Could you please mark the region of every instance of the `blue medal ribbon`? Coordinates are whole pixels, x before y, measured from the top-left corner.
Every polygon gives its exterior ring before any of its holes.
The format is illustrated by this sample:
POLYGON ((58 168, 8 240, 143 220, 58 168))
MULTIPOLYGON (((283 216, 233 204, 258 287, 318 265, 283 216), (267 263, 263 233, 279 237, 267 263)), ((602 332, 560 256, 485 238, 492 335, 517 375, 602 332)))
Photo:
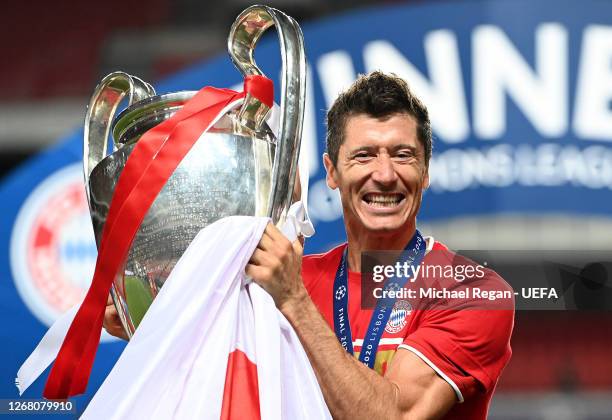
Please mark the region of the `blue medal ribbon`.
MULTIPOLYGON (((343 348, 352 355, 353 351, 352 334, 348 314, 348 268, 347 264, 348 250, 348 245, 343 252, 341 260, 335 276, 333 291, 334 331, 343 348)), ((377 349, 396 300, 396 298, 379 298, 374 310, 367 330, 358 360, 372 368, 374 367, 377 349)), ((417 229, 415 234, 401 255, 400 262, 413 266, 414 270, 409 270, 408 276, 399 278, 391 277, 386 280, 383 288, 383 296, 387 295, 384 291, 399 290, 411 277, 415 269, 422 262, 426 248, 425 240, 417 229)))

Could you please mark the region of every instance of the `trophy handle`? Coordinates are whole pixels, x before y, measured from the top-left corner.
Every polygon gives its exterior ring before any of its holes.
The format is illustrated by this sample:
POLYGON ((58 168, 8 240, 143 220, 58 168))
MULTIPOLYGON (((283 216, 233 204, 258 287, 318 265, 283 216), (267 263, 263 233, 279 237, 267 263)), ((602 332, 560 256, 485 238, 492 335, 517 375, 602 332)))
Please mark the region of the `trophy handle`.
POLYGON ((112 120, 119 104, 128 93, 129 105, 156 94, 152 86, 138 78, 123 72, 113 72, 102 79, 94 91, 87 110, 84 126, 84 145, 83 164, 86 190, 88 203, 90 203, 89 177, 93 169, 108 154, 108 137, 112 120))
MULTIPOLYGON (((264 75, 255 63, 253 55, 256 44, 263 33, 274 24, 278 33, 281 49, 282 66, 281 85, 281 107, 280 126, 273 166, 271 188, 271 203, 269 215, 275 223, 283 222, 291 202, 299 155, 305 99, 306 75, 306 66, 303 37, 300 27, 294 19, 275 9, 261 5, 254 5, 244 10, 236 19, 230 31, 228 39, 228 50, 233 62, 243 75, 264 75)), ((262 112, 260 106, 247 96, 239 114, 251 113, 257 128, 265 119, 267 109, 262 112)))

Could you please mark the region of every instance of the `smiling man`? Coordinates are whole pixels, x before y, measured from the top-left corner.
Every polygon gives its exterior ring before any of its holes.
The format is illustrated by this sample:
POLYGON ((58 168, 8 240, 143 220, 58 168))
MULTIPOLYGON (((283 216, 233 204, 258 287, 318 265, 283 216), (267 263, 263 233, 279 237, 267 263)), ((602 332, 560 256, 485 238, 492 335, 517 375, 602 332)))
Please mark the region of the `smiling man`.
MULTIPOLYGON (((383 328, 377 317, 385 310, 363 308, 361 297, 361 254, 366 251, 383 251, 417 250, 426 253, 424 263, 433 250, 446 250, 445 246, 431 238, 423 238, 417 230, 416 221, 424 190, 429 186, 428 166, 432 148, 431 128, 427 110, 401 78, 376 72, 358 78, 352 87, 338 97, 328 113, 327 152, 324 156, 328 186, 340 192, 348 241, 324 254, 302 257, 302 245, 297 241, 292 244, 272 225, 268 226, 246 269, 247 273, 271 294, 278 308, 294 327, 309 357, 332 415, 339 419, 401 419, 442 418, 481 419, 486 417, 489 403, 497 381, 511 354, 509 342, 513 324, 513 310, 421 310, 402 300, 397 300, 383 328)), ((503 283, 493 271, 485 270, 489 280, 503 283)))

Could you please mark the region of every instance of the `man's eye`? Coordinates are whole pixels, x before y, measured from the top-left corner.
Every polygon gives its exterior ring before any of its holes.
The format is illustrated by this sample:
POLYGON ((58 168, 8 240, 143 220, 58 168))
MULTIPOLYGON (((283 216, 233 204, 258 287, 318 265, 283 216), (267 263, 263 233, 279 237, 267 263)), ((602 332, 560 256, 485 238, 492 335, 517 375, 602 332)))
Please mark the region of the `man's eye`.
POLYGON ((370 158, 371 156, 369 153, 365 152, 361 152, 356 154, 355 153, 354 158, 357 160, 366 160, 370 158))
POLYGON ((397 158, 401 160, 405 160, 414 157, 414 155, 412 152, 408 151, 400 151, 394 156, 397 158))

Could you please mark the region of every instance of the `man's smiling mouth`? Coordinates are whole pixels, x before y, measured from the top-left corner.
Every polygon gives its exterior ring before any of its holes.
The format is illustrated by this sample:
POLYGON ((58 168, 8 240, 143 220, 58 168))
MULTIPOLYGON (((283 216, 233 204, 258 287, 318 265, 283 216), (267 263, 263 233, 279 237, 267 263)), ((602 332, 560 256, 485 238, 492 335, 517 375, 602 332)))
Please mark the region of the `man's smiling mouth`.
POLYGON ((405 199, 405 195, 400 193, 367 193, 363 196, 362 200, 371 206, 376 207, 393 207, 397 206, 405 199))

